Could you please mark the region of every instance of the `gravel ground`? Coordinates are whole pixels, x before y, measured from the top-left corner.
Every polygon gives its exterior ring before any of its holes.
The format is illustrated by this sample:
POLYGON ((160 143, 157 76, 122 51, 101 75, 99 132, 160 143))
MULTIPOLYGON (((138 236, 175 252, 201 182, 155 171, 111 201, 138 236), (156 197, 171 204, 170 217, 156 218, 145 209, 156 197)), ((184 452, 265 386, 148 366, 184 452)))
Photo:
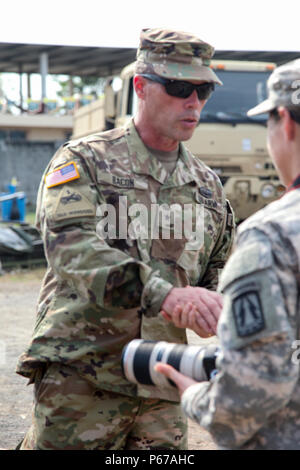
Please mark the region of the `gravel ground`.
MULTIPOLYGON (((18 358, 28 343, 34 326, 36 301, 38 296, 41 281, 45 269, 36 269, 31 271, 24 271, 9 273, 0 276, 0 407, 0 450, 14 449, 23 436, 30 424, 31 420, 32 386, 26 387, 27 380, 14 372, 18 358)), ((189 450, 214 450, 215 446, 208 433, 193 422, 189 422, 189 450)), ((195 344, 209 340, 202 340, 194 334, 189 332, 189 342, 195 344)))

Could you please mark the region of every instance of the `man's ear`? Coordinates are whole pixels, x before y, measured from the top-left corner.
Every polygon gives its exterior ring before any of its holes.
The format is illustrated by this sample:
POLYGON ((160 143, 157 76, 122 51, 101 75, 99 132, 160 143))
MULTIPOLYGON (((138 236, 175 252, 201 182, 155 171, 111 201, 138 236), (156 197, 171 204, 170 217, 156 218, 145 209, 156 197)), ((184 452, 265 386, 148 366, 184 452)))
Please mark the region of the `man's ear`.
POLYGON ((284 131, 286 136, 289 141, 294 140, 296 131, 296 125, 295 121, 291 118, 290 114, 287 108, 283 107, 278 107, 278 112, 282 120, 284 131))
POLYGON ((145 81, 144 77, 142 77, 139 75, 135 75, 133 81, 133 85, 138 98, 143 99, 144 95, 145 81))

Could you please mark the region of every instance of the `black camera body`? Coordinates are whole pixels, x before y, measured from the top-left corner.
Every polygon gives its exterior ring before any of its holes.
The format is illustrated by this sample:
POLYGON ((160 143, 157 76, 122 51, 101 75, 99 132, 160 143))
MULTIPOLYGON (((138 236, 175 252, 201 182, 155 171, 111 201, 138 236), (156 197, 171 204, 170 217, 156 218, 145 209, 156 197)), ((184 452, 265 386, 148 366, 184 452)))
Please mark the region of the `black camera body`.
POLYGON ((170 365, 183 374, 192 378, 196 381, 209 381, 217 371, 216 366, 216 360, 218 353, 218 346, 214 345, 207 346, 186 345, 164 342, 166 341, 150 341, 139 339, 135 339, 130 342, 124 347, 122 355, 122 364, 123 372, 128 381, 138 384, 157 386, 163 388, 174 386, 173 382, 160 373, 155 371, 154 367, 157 362, 162 362, 170 365))

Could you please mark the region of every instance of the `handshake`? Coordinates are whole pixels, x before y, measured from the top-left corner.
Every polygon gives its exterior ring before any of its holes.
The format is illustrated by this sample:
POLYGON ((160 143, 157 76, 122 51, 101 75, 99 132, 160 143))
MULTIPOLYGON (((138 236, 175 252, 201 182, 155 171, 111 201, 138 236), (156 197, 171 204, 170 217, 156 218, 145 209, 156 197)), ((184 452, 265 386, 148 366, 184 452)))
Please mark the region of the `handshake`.
POLYGON ((217 323, 223 306, 222 296, 216 292, 210 291, 204 288, 188 286, 184 288, 172 288, 162 304, 161 309, 161 313, 165 319, 180 328, 187 328, 191 329, 201 337, 208 337, 216 334, 217 323))
MULTIPOLYGON (((157 386, 163 388, 177 385, 181 395, 187 387, 197 382, 210 380, 217 372, 216 365, 216 360, 218 353, 218 347, 214 344, 207 347, 181 345, 173 343, 149 341, 136 339, 132 341, 124 348, 122 356, 122 366, 125 377, 131 382, 138 384, 157 386)), ((202 337, 208 337, 216 334, 217 323, 223 306, 222 295, 204 288, 188 286, 184 288, 172 288, 161 306, 161 313, 165 319, 180 328, 189 328, 202 337)))

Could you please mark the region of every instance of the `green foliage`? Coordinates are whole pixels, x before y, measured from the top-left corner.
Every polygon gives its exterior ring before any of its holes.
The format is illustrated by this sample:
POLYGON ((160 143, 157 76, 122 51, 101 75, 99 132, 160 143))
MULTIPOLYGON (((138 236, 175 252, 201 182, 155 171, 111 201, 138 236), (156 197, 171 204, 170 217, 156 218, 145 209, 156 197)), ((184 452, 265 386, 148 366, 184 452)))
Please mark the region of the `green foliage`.
POLYGON ((60 97, 64 97, 71 96, 75 94, 93 94, 100 95, 103 91, 106 79, 97 77, 72 77, 62 78, 62 75, 55 78, 57 82, 60 86, 61 90, 57 92, 60 97))

